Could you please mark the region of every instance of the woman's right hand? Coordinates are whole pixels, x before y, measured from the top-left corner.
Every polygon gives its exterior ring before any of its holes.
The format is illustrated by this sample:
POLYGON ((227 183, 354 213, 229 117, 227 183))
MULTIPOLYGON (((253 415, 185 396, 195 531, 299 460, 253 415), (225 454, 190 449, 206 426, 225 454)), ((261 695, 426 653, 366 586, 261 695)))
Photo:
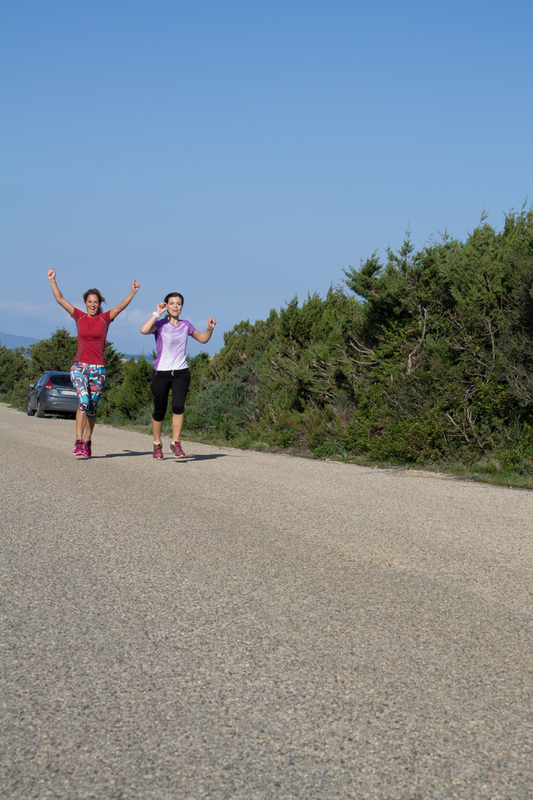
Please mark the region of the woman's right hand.
POLYGON ((56 272, 55 269, 51 268, 53 269, 48 270, 47 275, 49 281, 55 280, 56 276, 56 272))
POLYGON ((156 310, 158 311, 159 315, 160 315, 166 310, 167 306, 168 305, 164 302, 160 302, 162 303, 158 303, 156 310))

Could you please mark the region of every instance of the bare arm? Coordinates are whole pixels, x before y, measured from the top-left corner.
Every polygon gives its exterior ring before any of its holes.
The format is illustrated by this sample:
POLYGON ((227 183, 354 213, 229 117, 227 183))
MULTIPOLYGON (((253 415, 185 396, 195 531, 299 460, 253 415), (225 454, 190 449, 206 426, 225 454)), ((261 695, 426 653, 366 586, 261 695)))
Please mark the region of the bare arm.
POLYGON ((141 326, 140 332, 145 335, 151 334, 155 333, 156 329, 155 322, 159 317, 166 309, 166 303, 162 302, 163 303, 158 303, 156 310, 146 322, 141 326))
POLYGON ((65 299, 62 294, 57 285, 56 278, 56 272, 54 268, 48 270, 47 274, 52 290, 54 297, 59 304, 72 316, 74 310, 74 306, 65 299))
POLYGON ((110 320, 112 321, 128 306, 139 289, 140 285, 136 280, 132 280, 131 289, 126 298, 121 303, 110 310, 110 320))
POLYGON ((207 343, 210 339, 217 321, 213 318, 211 316, 208 320, 208 326, 206 330, 202 334, 196 330, 191 334, 193 338, 202 343, 207 343))

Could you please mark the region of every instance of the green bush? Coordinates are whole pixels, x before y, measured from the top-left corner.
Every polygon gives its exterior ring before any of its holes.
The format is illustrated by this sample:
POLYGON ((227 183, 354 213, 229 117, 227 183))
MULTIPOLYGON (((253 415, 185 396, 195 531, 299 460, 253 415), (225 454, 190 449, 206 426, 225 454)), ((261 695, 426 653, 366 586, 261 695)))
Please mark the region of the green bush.
POLYGON ((150 387, 150 380, 153 373, 153 365, 142 356, 136 362, 133 358, 123 363, 122 370, 124 377, 122 381, 114 385, 109 392, 106 399, 106 412, 110 414, 119 413, 129 420, 135 419, 141 411, 152 405, 152 397, 150 387))
POLYGON ((0 395, 5 395, 13 389, 16 383, 24 378, 28 372, 28 361, 24 354, 24 348, 19 348, 12 350, 2 346, 0 349, 0 395))
POLYGON ((186 406, 185 417, 185 425, 188 430, 196 431, 204 429, 218 435, 227 440, 249 433, 250 428, 256 414, 255 394, 250 365, 244 365, 236 369, 223 380, 212 380, 207 382, 204 389, 197 392, 186 406))

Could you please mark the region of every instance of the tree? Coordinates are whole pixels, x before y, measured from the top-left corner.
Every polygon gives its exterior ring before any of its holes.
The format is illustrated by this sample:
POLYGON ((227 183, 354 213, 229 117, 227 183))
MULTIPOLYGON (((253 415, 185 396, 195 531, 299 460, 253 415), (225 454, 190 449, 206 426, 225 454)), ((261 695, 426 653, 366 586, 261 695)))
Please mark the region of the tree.
POLYGON ((13 388, 18 380, 22 380, 28 372, 28 361, 24 354, 24 349, 22 348, 11 350, 5 347, 0 347, 0 394, 5 394, 13 388))
POLYGON ((32 377, 36 378, 45 371, 49 370, 60 371, 69 371, 76 355, 78 344, 77 337, 71 336, 65 328, 58 328, 48 339, 44 339, 34 344, 30 345, 29 349, 30 355, 30 372, 32 377))

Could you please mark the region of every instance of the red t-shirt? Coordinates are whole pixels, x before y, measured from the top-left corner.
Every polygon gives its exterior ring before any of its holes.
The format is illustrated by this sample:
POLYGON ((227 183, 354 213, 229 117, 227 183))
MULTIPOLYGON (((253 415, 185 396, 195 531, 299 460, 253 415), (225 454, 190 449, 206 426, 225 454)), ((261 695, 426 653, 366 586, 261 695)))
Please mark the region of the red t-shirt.
POLYGON ((76 323, 78 338, 78 348, 74 361, 92 364, 105 365, 104 351, 108 328, 111 321, 109 311, 104 312, 94 317, 90 317, 87 313, 75 308, 73 312, 72 316, 76 323))

